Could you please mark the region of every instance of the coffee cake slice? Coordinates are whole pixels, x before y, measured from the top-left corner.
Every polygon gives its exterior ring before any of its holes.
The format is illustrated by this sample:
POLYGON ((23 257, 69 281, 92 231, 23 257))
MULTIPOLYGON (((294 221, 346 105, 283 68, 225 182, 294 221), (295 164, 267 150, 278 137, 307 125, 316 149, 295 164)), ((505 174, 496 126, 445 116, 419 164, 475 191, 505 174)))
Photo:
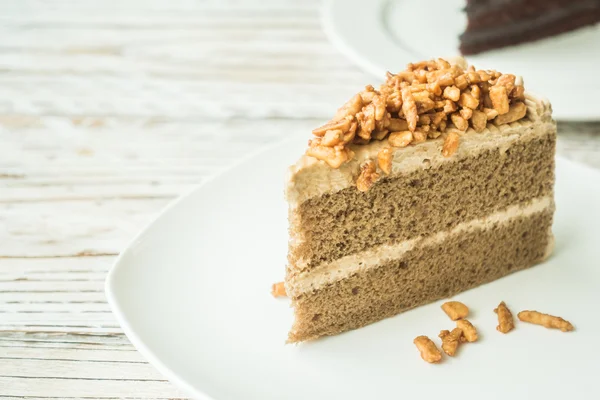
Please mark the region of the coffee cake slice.
POLYGON ((289 342, 304 341, 353 329, 494 280, 542 261, 551 253, 553 239, 551 231, 554 208, 553 194, 556 129, 549 102, 525 93, 518 77, 491 71, 478 71, 459 60, 452 63, 439 60, 408 65, 407 71, 388 76, 388 80, 379 90, 369 87, 351 100, 325 128, 318 128, 308 151, 288 172, 286 196, 289 203, 290 241, 285 287, 294 309, 295 320, 289 335, 289 342))

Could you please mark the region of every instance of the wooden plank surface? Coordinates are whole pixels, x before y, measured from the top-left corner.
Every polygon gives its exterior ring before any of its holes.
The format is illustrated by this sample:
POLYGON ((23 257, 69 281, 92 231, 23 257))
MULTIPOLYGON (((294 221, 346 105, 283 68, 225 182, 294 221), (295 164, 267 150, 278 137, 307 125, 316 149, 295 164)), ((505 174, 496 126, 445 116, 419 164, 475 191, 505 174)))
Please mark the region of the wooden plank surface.
MULTIPOLYGON (((329 44, 319 26, 318 0, 189 1, 4 0, 0 8, 0 399, 84 398, 89 399, 126 398, 173 399, 186 397, 150 366, 129 343, 110 312, 103 293, 103 281, 112 263, 133 235, 181 193, 231 165, 236 159, 296 132, 307 131, 324 120, 358 88, 374 80, 357 69, 329 44)), ((600 123, 560 123, 559 154, 600 169, 600 123)))

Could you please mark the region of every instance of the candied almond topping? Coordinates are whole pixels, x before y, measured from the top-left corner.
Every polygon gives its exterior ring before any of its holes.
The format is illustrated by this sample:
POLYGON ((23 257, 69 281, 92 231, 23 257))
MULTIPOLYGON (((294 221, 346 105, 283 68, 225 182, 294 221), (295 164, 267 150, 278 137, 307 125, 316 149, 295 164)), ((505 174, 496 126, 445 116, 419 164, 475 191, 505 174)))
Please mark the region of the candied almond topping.
POLYGON ((420 353, 422 359, 429 363, 438 363, 442 358, 442 354, 436 346, 434 342, 427 336, 422 335, 415 338, 413 342, 416 346, 420 353))
MULTIPOLYGON (((511 74, 505 74, 492 70, 476 70, 472 65, 467 68, 463 63, 452 64, 444 59, 438 59, 409 64, 405 70, 395 74, 387 72, 387 80, 378 90, 370 85, 354 96, 339 109, 333 119, 313 131, 314 138, 310 141, 306 154, 323 161, 333 168, 338 168, 355 156, 349 145, 366 144, 374 140, 387 140, 391 147, 400 148, 418 144, 430 139, 436 139, 448 130, 442 152, 447 158, 455 153, 459 143, 459 136, 470 127, 476 132, 483 132, 490 121, 498 125, 512 123, 526 116, 527 109, 524 102, 524 88, 521 79, 511 74)), ((386 160, 378 160, 381 170, 387 174, 389 162, 385 154, 386 160)), ((362 187, 370 186, 374 180, 369 178, 362 187)), ((377 175, 376 169, 368 175, 377 175)))
POLYGON ((459 136, 457 132, 451 130, 445 138, 442 150, 442 155, 445 157, 449 157, 453 155, 457 151, 459 143, 459 136))
POLYGON ((513 316, 511 312, 506 305, 503 300, 494 311, 498 316, 498 320, 499 324, 496 329, 500 332, 504 333, 508 333, 510 331, 514 328, 514 321, 513 316))
POLYGON ((454 321, 461 319, 463 319, 467 317, 469 313, 469 308, 464 304, 460 302, 456 301, 451 301, 443 303, 441 307, 444 312, 454 321))
POLYGON ((558 329, 564 332, 573 331, 574 329, 573 325, 568 321, 560 317, 546 314, 536 311, 525 310, 518 313, 518 317, 520 321, 527 322, 543 326, 547 328, 558 329))
POLYGON ((385 147, 379 151, 377 158, 378 158, 378 164, 381 170, 387 175, 391 174, 392 165, 393 153, 391 148, 385 147))
POLYGON ((277 282, 272 285, 271 295, 272 293, 273 297, 283 297, 287 296, 286 290, 285 289, 284 282, 277 282))
POLYGON ((359 191, 365 192, 369 190, 369 189, 375 182, 379 178, 379 174, 376 171, 376 167, 375 162, 371 160, 367 160, 361 167, 361 171, 359 176, 357 179, 356 184, 359 191))
POLYGON ((474 342, 478 340, 478 336, 476 328, 466 319, 461 319, 457 321, 457 328, 461 328, 463 335, 461 338, 462 341, 469 342, 474 342))
POLYGON ((444 330, 440 331, 439 338, 443 339, 442 340, 442 349, 446 354, 453 357, 456 353, 458 346, 461 341, 463 334, 462 329, 456 327, 452 331, 444 330))

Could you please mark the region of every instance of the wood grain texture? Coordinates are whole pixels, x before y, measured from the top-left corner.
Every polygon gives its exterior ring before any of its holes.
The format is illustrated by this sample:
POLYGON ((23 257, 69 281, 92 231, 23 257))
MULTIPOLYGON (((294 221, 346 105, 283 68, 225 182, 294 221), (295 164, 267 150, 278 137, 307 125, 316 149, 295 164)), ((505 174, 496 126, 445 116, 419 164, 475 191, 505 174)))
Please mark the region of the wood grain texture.
MULTIPOLYGON (((318 0, 176 1, 109 0, 5 0, 0 6, 0 399, 101 399, 120 398, 177 399, 186 397, 150 366, 129 343, 110 312, 102 289, 107 270, 130 239, 174 198, 248 154, 297 132, 307 131, 327 119, 344 100, 373 79, 358 70, 329 44, 319 26, 318 0)), ((561 155, 600 168, 600 123, 561 123, 558 150, 561 155)))

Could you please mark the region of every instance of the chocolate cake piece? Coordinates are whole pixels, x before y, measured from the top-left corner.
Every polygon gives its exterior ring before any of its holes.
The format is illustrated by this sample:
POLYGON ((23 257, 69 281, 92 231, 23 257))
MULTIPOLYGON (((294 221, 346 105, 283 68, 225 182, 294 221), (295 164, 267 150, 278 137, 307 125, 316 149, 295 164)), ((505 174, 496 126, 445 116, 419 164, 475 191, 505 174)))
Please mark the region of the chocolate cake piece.
POLYGON ((489 50, 525 43, 556 35, 600 22, 600 0, 467 0, 466 12, 468 20, 467 28, 460 38, 460 50, 462 54, 468 55, 475 54, 489 50))

